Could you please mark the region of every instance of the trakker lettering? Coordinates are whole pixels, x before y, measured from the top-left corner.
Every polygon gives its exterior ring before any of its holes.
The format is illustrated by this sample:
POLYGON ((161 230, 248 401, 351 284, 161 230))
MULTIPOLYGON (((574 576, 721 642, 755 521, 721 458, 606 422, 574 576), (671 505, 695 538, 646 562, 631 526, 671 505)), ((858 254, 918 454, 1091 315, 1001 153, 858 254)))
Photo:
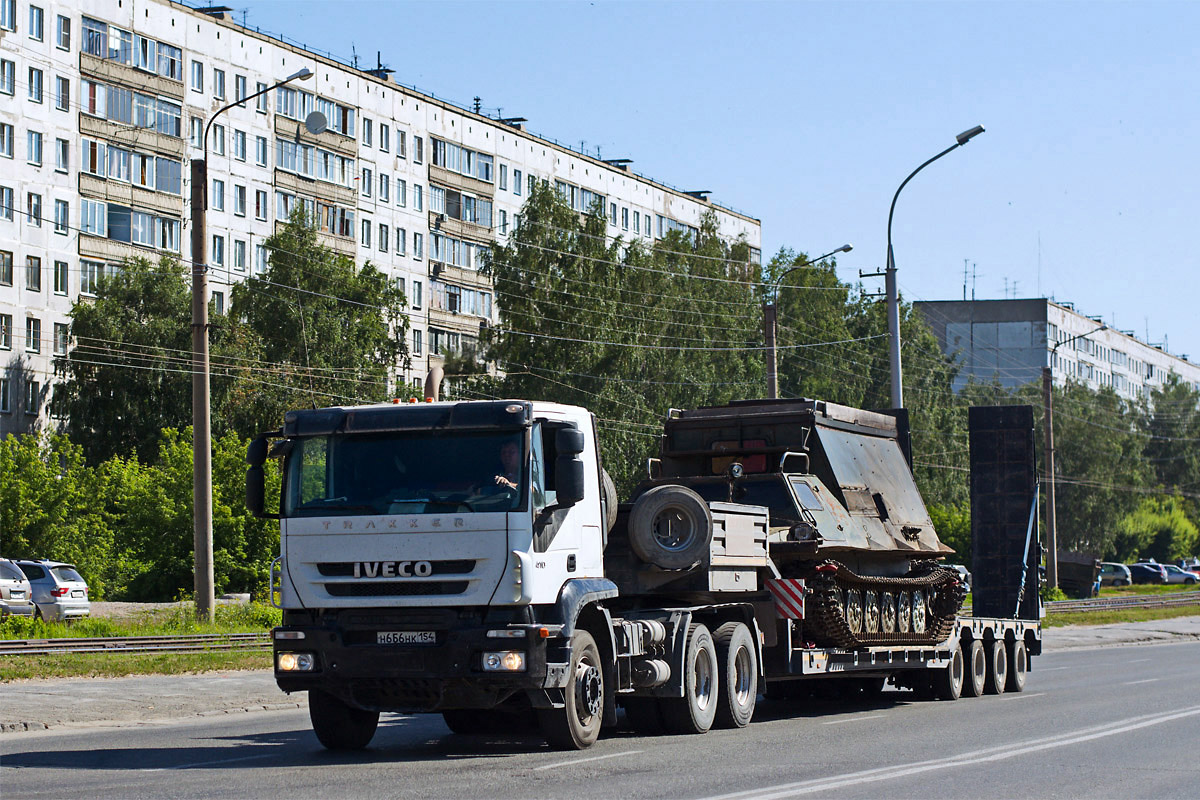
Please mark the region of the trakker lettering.
POLYGON ((383 577, 429 577, 432 573, 432 563, 428 561, 384 561, 382 562, 354 562, 353 575, 356 578, 364 577, 368 578, 383 577))

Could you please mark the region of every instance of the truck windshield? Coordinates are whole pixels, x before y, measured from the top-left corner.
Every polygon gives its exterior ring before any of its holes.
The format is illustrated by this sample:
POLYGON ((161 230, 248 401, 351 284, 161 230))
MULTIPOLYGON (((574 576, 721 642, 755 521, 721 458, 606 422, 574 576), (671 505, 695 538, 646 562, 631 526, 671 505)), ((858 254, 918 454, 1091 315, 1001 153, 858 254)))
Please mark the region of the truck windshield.
POLYGON ((422 431, 310 437, 297 440, 287 462, 284 517, 376 515, 381 514, 431 514, 508 511, 523 508, 527 489, 524 431, 445 433, 422 431))

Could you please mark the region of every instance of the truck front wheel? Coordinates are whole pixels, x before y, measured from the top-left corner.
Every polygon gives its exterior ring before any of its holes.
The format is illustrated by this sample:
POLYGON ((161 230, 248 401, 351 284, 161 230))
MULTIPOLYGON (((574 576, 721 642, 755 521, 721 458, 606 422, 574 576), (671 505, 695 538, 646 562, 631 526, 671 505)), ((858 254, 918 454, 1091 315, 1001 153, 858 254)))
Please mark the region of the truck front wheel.
POLYGON ((568 683, 564 691, 564 707, 560 709, 539 709, 538 716, 541 730, 548 743, 553 747, 567 750, 587 748, 598 739, 603 717, 605 690, 602 664, 598 647, 593 636, 585 630, 576 630, 571 641, 571 656, 568 683))
POLYGON ((309 693, 309 712, 314 732, 323 746, 331 750, 357 750, 365 748, 374 736, 378 725, 379 712, 353 708, 327 692, 313 689, 309 693))

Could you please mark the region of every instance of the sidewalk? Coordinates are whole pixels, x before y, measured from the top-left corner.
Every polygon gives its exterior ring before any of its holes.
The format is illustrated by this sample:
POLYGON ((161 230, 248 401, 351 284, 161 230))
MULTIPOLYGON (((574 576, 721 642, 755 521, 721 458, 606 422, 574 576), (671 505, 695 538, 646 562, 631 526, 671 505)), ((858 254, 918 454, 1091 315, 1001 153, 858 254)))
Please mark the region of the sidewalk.
MULTIPOLYGON (((307 707, 306 693, 287 695, 278 689, 270 670, 221 672, 189 675, 19 681, 3 685, 4 704, 0 709, 0 733, 104 725, 135 724, 181 718, 307 707)), ((1044 652, 1127 645, 1200 640, 1200 616, 1135 623, 1048 628, 1044 633, 1044 652)))

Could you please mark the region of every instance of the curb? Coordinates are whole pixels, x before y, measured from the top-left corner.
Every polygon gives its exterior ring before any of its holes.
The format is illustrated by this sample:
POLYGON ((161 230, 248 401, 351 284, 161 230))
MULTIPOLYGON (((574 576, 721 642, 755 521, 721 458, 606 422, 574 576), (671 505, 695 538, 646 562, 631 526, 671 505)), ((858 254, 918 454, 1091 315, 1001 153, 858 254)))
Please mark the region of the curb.
POLYGON ((39 721, 0 722, 0 734, 59 729, 116 726, 181 721, 193 718, 210 717, 232 714, 271 711, 293 710, 307 707, 307 702, 285 702, 258 705, 238 706, 222 709, 214 709, 167 717, 159 717, 140 719, 112 719, 108 720, 43 722, 39 721))

